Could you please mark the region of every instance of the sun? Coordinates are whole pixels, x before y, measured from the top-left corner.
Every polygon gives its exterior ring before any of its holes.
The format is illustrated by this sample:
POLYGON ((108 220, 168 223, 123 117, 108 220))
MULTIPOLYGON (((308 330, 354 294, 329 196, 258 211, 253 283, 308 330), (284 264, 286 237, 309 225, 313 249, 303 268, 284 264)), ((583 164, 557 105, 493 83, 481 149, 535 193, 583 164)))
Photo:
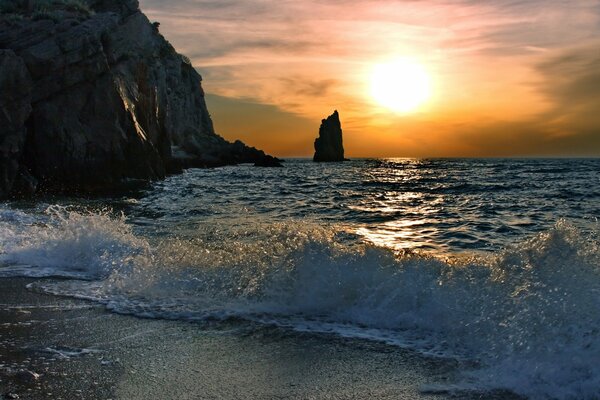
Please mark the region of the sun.
POLYGON ((373 70, 371 78, 371 94, 374 100, 381 105, 397 113, 406 113, 413 112, 431 96, 431 85, 430 78, 423 66, 416 62, 409 59, 399 59, 392 62, 376 65, 373 70))

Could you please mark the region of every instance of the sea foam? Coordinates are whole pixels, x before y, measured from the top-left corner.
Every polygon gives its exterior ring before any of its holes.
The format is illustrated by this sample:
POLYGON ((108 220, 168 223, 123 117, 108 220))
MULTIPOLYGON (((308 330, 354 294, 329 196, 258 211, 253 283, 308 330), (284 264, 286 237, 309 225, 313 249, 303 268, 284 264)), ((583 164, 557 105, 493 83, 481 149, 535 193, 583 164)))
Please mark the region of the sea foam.
POLYGON ((34 216, 18 211, 3 210, 0 214, 0 263, 5 265, 0 270, 0 277, 20 275, 35 277, 47 277, 52 276, 85 279, 96 279, 108 277, 114 269, 130 268, 144 262, 150 255, 148 244, 145 240, 133 235, 131 227, 125 223, 125 217, 111 218, 107 213, 79 212, 60 206, 49 206, 41 216, 34 216))

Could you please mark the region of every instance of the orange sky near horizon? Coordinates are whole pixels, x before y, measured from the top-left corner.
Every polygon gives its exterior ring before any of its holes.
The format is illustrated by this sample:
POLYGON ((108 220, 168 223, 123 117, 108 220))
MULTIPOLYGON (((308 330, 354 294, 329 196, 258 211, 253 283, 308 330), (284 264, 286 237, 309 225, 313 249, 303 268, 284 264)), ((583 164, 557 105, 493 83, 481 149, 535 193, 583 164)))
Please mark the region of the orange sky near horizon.
POLYGON ((337 109, 341 115, 346 153, 350 157, 556 156, 600 156, 600 65, 600 3, 594 0, 560 1, 555 0, 511 1, 441 0, 421 1, 373 0, 170 0, 140 0, 141 7, 151 20, 161 22, 160 30, 179 52, 188 55, 203 77, 208 106, 218 133, 230 140, 238 139, 280 157, 311 156, 320 121, 337 109), (431 98, 411 113, 396 113, 381 106, 370 95, 371 74, 376 65, 400 58, 411 60, 423 66, 431 79, 431 98))

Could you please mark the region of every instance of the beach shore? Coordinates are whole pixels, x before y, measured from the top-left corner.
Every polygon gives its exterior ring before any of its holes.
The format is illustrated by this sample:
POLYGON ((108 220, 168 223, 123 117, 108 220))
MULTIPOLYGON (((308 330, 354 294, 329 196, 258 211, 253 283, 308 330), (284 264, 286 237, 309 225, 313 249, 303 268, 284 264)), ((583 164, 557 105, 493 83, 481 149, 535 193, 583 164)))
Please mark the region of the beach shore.
POLYGON ((107 312, 102 305, 91 302, 36 293, 25 288, 32 279, 0 279, 0 393, 4 398, 35 399, 251 399, 299 398, 308 399, 392 399, 440 398, 420 392, 421 385, 438 380, 448 367, 443 363, 425 359, 413 353, 381 344, 336 338, 324 335, 294 333, 275 328, 253 326, 239 321, 198 324, 174 321, 143 319, 107 312))
POLYGON ((506 392, 484 393, 445 393, 427 389, 452 378, 456 366, 454 362, 424 357, 414 352, 381 343, 310 333, 301 333, 239 321, 196 323, 138 318, 109 312, 99 303, 38 293, 25 288, 34 278, 0 279, 0 399, 257 399, 482 399, 515 400, 520 398, 506 392))

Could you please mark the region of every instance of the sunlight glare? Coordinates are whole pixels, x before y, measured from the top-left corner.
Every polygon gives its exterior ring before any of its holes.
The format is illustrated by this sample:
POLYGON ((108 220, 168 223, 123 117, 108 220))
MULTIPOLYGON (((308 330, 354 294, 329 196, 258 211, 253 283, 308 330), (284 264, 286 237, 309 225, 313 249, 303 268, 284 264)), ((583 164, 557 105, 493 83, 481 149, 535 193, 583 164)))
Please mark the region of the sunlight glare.
POLYGON ((376 65, 372 72, 371 81, 371 94, 374 100, 381 105, 395 112, 402 113, 407 113, 415 110, 427 100, 428 100, 431 94, 431 84, 429 75, 425 70, 422 65, 409 59, 399 59, 392 62, 376 65))

